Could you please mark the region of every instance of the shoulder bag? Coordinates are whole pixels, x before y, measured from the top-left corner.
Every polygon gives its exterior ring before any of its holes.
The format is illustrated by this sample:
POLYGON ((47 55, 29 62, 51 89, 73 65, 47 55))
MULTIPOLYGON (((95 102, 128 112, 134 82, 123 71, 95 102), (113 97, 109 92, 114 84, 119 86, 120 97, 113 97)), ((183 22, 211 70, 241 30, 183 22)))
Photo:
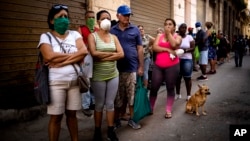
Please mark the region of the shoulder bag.
MULTIPOLYGON (((36 100, 38 104, 49 104, 50 102, 50 97, 49 80, 49 71, 48 66, 44 63, 42 54, 39 50, 38 59, 36 65, 35 71, 34 94, 36 100)), ((46 34, 51 42, 51 37, 50 37, 47 32, 46 34)))

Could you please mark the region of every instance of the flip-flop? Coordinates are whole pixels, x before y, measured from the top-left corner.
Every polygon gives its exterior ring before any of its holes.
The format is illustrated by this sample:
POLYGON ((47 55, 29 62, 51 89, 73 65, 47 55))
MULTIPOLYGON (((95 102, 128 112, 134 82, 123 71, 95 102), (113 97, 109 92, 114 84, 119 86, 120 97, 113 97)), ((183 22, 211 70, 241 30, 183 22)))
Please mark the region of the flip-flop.
POLYGON ((125 116, 120 117, 120 120, 127 121, 131 118, 130 117, 128 114, 123 115, 125 116))
POLYGON ((172 118, 172 114, 170 113, 166 113, 165 116, 166 119, 172 118))

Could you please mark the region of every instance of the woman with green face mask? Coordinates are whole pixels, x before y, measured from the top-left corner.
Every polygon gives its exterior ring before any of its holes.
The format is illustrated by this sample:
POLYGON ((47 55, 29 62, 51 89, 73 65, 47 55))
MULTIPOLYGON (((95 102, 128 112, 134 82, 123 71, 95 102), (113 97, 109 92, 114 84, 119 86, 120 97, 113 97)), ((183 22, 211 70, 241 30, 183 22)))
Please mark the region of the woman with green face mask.
POLYGON ((76 111, 81 109, 81 96, 77 82, 77 76, 76 71, 80 71, 80 66, 79 68, 78 62, 82 60, 88 52, 80 34, 76 31, 68 30, 69 27, 68 8, 66 5, 53 5, 49 12, 47 21, 51 32, 44 33, 40 36, 40 40, 38 46, 43 56, 44 60, 49 69, 49 85, 50 91, 51 103, 47 105, 47 112, 50 116, 50 119, 48 127, 49 141, 58 141, 61 127, 61 123, 64 113, 66 116, 66 120, 70 135, 72 141, 78 141, 78 128, 76 115, 76 111), (73 64, 77 70, 74 70, 73 64))

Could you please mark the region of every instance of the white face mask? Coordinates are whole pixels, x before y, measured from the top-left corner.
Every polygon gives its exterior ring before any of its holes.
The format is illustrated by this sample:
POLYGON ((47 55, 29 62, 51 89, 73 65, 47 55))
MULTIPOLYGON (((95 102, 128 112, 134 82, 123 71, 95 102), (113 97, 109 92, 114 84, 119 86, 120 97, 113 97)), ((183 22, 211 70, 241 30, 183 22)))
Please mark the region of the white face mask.
POLYGON ((110 30, 111 26, 111 21, 107 19, 105 19, 101 21, 100 26, 103 30, 110 30))
POLYGON ((202 28, 201 27, 197 27, 197 31, 201 30, 202 28))

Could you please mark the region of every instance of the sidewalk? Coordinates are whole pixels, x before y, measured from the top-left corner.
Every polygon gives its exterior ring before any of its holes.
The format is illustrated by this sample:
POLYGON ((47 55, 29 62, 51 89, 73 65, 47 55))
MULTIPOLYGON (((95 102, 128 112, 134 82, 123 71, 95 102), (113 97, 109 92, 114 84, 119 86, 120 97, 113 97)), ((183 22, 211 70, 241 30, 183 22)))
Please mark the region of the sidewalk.
MULTIPOLYGON (((48 128, 49 116, 45 114, 34 120, 29 121, 20 123, 14 123, 11 125, 5 126, 1 126, 0 128, 1 140, 6 141, 48 141, 48 131, 47 133, 48 128)), ((164 84, 160 89, 158 95, 158 99, 156 105, 157 110, 160 110, 155 112, 153 116, 146 117, 146 119, 141 121, 142 129, 138 130, 134 130, 127 126, 127 122, 122 120, 122 127, 117 130, 118 137, 120 138, 120 141, 140 141, 138 140, 129 139, 121 133, 132 134, 136 134, 137 136, 145 139, 146 135, 150 134, 152 130, 158 129, 158 126, 166 126, 161 124, 163 118, 162 115, 162 111, 164 111, 165 106, 166 88, 164 84), (157 122, 157 126, 155 124, 153 127, 147 126, 147 121, 157 122)), ((77 112, 79 135, 79 140, 86 141, 91 141, 94 131, 94 121, 93 116, 87 117, 80 111, 77 112)), ((59 141, 70 141, 70 136, 66 124, 65 119, 65 115, 62 123, 60 137, 59 141)), ((185 96, 186 90, 183 82, 181 85, 181 92, 183 99, 179 100, 175 102, 175 109, 182 109, 185 101, 185 96)), ((193 72, 192 81, 193 79, 193 85, 192 92, 197 89, 197 85, 199 82, 195 79, 202 73, 199 71, 197 72, 193 72)), ((105 113, 104 115, 102 132, 103 130, 103 140, 106 139, 106 130, 107 132, 106 126, 105 113)), ((173 118, 169 126, 174 126, 177 119, 173 118)), ((179 115, 183 113, 174 113, 176 117, 182 115, 179 115)), ((217 67, 219 73, 221 65, 217 67)), ((231 63, 234 60, 230 59, 231 63)), ((164 132, 158 135, 164 134, 164 132)), ((208 80, 209 78, 211 76, 208 76, 208 80)), ((165 141, 164 139, 161 141, 165 141)))

